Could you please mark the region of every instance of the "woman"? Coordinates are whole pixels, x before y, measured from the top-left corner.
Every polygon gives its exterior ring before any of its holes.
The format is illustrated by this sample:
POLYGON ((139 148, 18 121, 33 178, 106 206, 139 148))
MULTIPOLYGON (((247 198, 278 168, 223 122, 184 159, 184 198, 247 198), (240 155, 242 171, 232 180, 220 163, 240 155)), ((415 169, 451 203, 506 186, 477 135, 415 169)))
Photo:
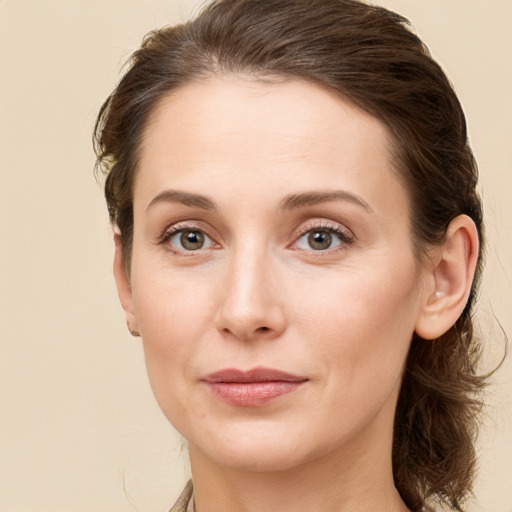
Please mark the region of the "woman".
POLYGON ((395 13, 352 0, 222 0, 214 2, 190 23, 150 33, 133 57, 128 71, 101 109, 95 132, 98 166, 107 174, 105 189, 116 245, 114 271, 129 330, 143 341, 149 378, 157 400, 167 418, 188 442, 193 484, 188 486, 173 510, 220 511, 421 511, 436 504, 460 510, 471 488, 475 462, 473 445, 482 379, 475 374, 479 346, 472 333, 471 309, 481 265, 482 237, 481 204, 476 192, 477 168, 468 143, 463 111, 446 77, 404 19, 395 13))

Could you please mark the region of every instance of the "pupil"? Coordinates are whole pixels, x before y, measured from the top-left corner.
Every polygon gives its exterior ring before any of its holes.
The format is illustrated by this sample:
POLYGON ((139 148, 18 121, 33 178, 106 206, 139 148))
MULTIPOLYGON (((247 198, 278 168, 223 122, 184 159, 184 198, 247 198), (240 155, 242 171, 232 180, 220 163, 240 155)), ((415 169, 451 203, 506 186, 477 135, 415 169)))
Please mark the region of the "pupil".
POLYGON ((309 234, 309 244, 314 250, 318 250, 327 249, 331 245, 332 241, 332 236, 330 232, 326 231, 316 231, 309 234))
POLYGON ((191 250, 196 250, 201 248, 204 244, 204 234, 199 231, 184 230, 181 236, 181 243, 184 248, 191 250))

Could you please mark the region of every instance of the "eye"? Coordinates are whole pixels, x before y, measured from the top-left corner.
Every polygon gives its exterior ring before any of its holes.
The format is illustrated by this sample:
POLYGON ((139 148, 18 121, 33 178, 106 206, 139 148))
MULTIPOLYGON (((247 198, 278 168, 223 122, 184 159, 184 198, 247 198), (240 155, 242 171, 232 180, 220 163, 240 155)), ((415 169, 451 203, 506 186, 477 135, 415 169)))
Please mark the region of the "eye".
POLYGON ((328 227, 316 227, 307 231, 302 234, 295 244, 295 248, 297 249, 313 251, 329 251, 337 248, 343 245, 349 244, 352 240, 351 236, 339 228, 330 226, 328 227))
POLYGON ((341 244, 341 242, 332 232, 325 229, 315 229, 306 233, 300 237, 297 243, 297 248, 302 249, 320 251, 331 249, 341 244))
POLYGON ((208 248, 212 246, 214 242, 202 231, 197 229, 183 228, 170 233, 165 240, 170 246, 178 252, 195 251, 208 248))
POLYGON ((323 250, 331 248, 333 241, 333 237, 331 232, 327 231, 312 231, 308 234, 307 239, 308 245, 315 250, 323 250))

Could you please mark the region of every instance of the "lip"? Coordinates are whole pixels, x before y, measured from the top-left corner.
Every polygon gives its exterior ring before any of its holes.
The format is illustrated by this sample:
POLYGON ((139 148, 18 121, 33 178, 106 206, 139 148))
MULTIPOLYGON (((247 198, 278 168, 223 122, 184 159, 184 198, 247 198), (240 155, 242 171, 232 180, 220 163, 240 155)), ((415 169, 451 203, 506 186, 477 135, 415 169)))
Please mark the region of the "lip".
POLYGON ((274 369, 260 367, 245 371, 234 369, 225 369, 208 375, 201 379, 209 388, 212 393, 219 399, 232 405, 244 407, 259 407, 274 401, 283 396, 299 389, 309 379, 303 376, 299 376, 274 369))

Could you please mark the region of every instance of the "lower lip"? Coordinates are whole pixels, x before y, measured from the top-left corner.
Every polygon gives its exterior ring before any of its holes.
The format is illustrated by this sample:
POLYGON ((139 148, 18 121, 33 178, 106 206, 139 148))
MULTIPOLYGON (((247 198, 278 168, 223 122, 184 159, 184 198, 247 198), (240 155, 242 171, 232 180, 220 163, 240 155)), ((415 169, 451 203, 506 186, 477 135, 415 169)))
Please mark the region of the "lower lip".
POLYGON ((220 382, 212 383, 207 383, 210 389, 217 398, 232 405, 244 407, 258 407, 269 403, 284 395, 291 393, 301 387, 304 382, 270 381, 269 382, 229 383, 220 382))

